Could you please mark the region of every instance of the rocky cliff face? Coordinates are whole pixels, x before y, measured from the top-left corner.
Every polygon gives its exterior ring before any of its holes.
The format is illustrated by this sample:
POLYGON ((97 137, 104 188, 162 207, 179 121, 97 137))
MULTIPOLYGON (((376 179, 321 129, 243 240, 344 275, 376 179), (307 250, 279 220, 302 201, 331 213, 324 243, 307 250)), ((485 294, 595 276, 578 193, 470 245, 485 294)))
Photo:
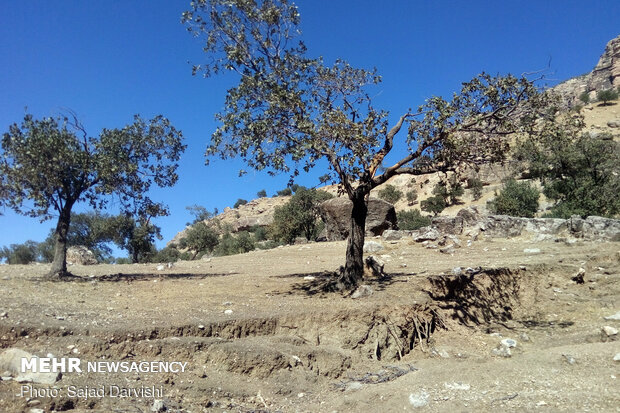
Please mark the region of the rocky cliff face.
POLYGON ((590 93, 590 99, 595 99, 597 91, 620 87, 620 35, 608 42, 604 52, 600 58, 598 64, 594 67, 593 71, 585 75, 570 79, 552 88, 561 94, 566 100, 570 108, 579 102, 579 96, 584 92, 590 93))

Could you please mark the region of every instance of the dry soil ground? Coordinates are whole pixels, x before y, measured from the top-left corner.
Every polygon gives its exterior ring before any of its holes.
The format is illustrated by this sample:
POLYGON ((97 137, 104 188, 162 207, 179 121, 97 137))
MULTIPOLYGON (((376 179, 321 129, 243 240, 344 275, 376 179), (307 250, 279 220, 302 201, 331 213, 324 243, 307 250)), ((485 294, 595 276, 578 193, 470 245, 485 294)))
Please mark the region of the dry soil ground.
MULTIPOLYGON (((12 380, 0 381, 0 412, 27 412, 33 405, 45 411, 86 411, 149 412, 154 403, 154 397, 68 397, 68 386, 98 389, 102 384, 137 389, 153 386, 163 389, 163 400, 168 411, 381 412, 418 410, 455 412, 504 411, 620 411, 620 363, 612 359, 620 350, 620 342, 601 331, 604 326, 620 328, 620 321, 603 319, 620 311, 619 243, 534 243, 520 239, 478 241, 447 256, 409 240, 383 242, 385 249, 378 253, 386 263, 387 278, 367 280, 374 293, 358 300, 320 291, 329 271, 339 267, 344 256, 344 242, 320 243, 287 247, 203 261, 177 263, 159 272, 155 264, 76 266, 70 269, 85 280, 78 282, 50 282, 42 280, 46 265, 0 266, 0 321, 0 350, 15 347, 40 355, 73 356, 85 361, 187 361, 185 373, 67 373, 56 384, 60 397, 19 397, 22 385, 12 380), (506 337, 518 342, 509 358, 493 352, 506 337), (570 279, 582 268, 586 269, 584 285, 570 279), (453 268, 462 267, 463 275, 453 275, 453 268), (477 270, 472 274, 465 273, 467 266, 477 270), (536 247, 540 253, 523 252, 536 247)), ((40 390, 54 386, 33 385, 40 390)))

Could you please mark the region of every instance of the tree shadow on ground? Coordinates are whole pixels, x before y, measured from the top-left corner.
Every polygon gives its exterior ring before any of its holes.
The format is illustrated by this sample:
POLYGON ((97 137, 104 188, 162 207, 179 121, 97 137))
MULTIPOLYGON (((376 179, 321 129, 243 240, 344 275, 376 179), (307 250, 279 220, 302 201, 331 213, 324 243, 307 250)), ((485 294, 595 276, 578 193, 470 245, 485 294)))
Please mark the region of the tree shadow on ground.
MULTIPOLYGON (((297 273, 275 276, 278 278, 304 278, 303 281, 293 284, 289 290, 283 291, 277 291, 273 294, 282 295, 287 295, 326 296, 331 293, 337 293, 344 296, 350 296, 353 291, 342 291, 337 288, 337 281, 340 274, 336 271, 322 271, 324 272, 301 273, 297 273)), ((384 276, 370 279, 364 279, 361 284, 368 285, 375 291, 384 291, 388 286, 398 282, 406 282, 406 279, 400 279, 408 275, 403 273, 396 273, 394 274, 385 274, 384 276)))
POLYGON ((514 271, 507 268, 481 269, 459 275, 440 275, 428 277, 431 284, 431 290, 427 292, 440 308, 452 312, 452 317, 461 323, 467 325, 474 324, 478 325, 495 321, 504 321, 511 320, 514 307, 519 302, 520 282, 521 275, 520 271, 514 271))
POLYGON ((216 273, 208 274, 202 273, 198 274, 194 273, 172 273, 168 274, 148 273, 116 273, 93 277, 89 277, 84 279, 86 281, 115 282, 120 282, 124 281, 128 282, 135 281, 141 281, 160 280, 169 279, 173 280, 186 279, 202 279, 214 277, 220 277, 234 275, 237 273, 216 273))

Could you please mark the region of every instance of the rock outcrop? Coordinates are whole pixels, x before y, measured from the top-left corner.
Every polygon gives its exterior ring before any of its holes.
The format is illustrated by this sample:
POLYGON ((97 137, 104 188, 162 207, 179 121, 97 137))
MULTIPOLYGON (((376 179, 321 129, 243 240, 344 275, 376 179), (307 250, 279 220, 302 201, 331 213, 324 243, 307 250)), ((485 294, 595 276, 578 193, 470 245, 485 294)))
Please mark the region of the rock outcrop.
POLYGON ((48 373, 42 372, 21 372, 21 360, 24 359, 30 360, 38 357, 18 348, 9 348, 0 354, 0 373, 5 377, 10 377, 19 382, 28 382, 52 385, 62 377, 61 373, 56 373, 52 372, 48 373))
POLYGON ((620 87, 620 35, 607 43, 605 50, 592 72, 585 75, 570 79, 552 88, 563 96, 569 107, 573 106, 579 102, 579 96, 585 92, 589 93, 591 99, 595 98, 597 91, 620 87))
POLYGON ((568 238, 592 241, 620 241, 620 220, 595 216, 590 216, 584 219, 578 216, 574 216, 568 219, 544 218, 525 218, 500 215, 482 215, 476 207, 467 207, 459 211, 456 217, 437 217, 433 219, 431 225, 412 232, 412 236, 417 242, 434 241, 444 236, 463 235, 476 239, 480 236, 488 238, 508 238, 522 236, 527 236, 539 241, 550 240, 558 240, 562 238, 568 238))
MULTIPOLYGON (((325 224, 325 236, 328 241, 334 241, 343 240, 348 237, 350 229, 350 219, 353 206, 351 201, 347 198, 341 197, 339 198, 333 198, 322 203, 320 207, 320 211, 321 217, 325 224)), ((397 224, 396 213, 393 205, 380 199, 374 198, 370 198, 368 202, 368 214, 366 220, 366 233, 370 236, 382 235, 384 231, 390 229, 397 229, 397 224)))
POLYGON ((72 246, 67 249, 66 260, 68 265, 94 265, 99 263, 95 257, 94 253, 84 246, 72 246))

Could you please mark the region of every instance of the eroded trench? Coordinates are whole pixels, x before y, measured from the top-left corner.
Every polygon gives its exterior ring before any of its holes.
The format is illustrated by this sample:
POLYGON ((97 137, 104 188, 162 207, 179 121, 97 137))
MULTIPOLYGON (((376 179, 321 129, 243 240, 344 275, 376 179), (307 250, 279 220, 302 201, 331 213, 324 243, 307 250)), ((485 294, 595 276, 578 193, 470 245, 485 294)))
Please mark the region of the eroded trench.
POLYGON ((24 339, 39 341, 54 338, 59 352, 63 353, 62 343, 77 343, 81 358, 95 360, 103 358, 117 360, 148 359, 187 360, 194 366, 210 365, 224 371, 266 379, 276 372, 297 369, 312 375, 334 379, 340 377, 360 360, 398 361, 415 349, 428 351, 428 342, 436 331, 446 327, 445 320, 454 320, 465 325, 483 324, 498 320, 509 320, 520 305, 525 271, 500 268, 470 270, 458 275, 434 275, 420 280, 420 288, 428 294, 428 300, 423 303, 390 305, 386 304, 360 312, 322 313, 287 315, 278 317, 235 319, 200 325, 188 325, 132 331, 86 331, 0 325, 3 347, 10 347, 24 339))

